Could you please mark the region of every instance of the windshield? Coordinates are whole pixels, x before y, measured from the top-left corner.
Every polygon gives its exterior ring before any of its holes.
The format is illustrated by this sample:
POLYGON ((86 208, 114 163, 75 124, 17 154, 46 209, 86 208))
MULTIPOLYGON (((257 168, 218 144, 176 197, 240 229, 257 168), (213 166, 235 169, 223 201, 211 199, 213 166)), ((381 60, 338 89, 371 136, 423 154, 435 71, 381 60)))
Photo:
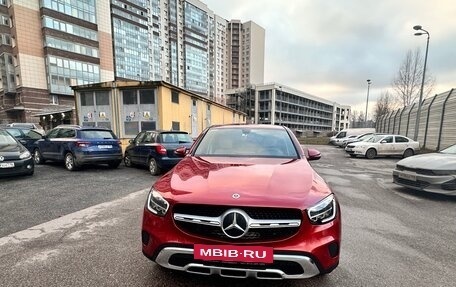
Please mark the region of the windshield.
POLYGON ((440 151, 440 153, 451 154, 456 154, 456 144, 454 145, 453 145, 440 151))
POLYGON ((203 156, 256 157, 269 157, 292 158, 298 158, 298 153, 291 139, 286 130, 259 128, 237 127, 231 128, 215 128, 208 131, 202 139, 195 152, 195 156, 203 156))
POLYGON ((17 143, 15 139, 7 132, 3 130, 0 130, 0 145, 16 145, 17 143))

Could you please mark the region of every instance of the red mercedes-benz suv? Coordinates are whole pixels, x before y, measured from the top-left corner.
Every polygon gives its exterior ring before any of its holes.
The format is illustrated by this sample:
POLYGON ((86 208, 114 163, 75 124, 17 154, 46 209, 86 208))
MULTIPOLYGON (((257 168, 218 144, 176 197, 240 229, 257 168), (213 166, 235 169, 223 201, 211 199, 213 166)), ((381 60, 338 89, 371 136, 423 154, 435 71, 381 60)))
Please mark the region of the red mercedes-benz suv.
POLYGON ((166 268, 207 275, 216 274, 227 277, 273 279, 300 279, 330 272, 338 266, 341 236, 340 208, 335 196, 321 177, 313 170, 307 160, 320 159, 320 153, 312 149, 303 149, 291 131, 287 127, 267 125, 225 125, 210 127, 201 134, 190 150, 178 150, 185 157, 170 171, 162 177, 152 186, 144 209, 142 229, 142 249, 145 256, 166 268))

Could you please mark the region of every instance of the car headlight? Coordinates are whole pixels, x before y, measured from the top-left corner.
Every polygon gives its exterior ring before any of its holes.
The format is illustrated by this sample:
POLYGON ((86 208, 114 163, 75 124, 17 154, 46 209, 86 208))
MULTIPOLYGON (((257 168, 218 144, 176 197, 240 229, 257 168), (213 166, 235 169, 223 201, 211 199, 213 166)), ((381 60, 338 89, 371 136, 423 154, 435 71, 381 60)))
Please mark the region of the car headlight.
POLYGON ((309 208, 307 211, 308 216, 312 224, 323 224, 333 220, 335 218, 337 210, 336 206, 336 202, 335 198, 333 194, 330 195, 319 202, 315 205, 309 208))
POLYGON ((31 157, 31 153, 29 151, 25 151, 21 153, 19 157, 21 159, 27 159, 31 157))
POLYGON ((153 188, 151 188, 151 190, 148 196, 147 203, 147 209, 153 213, 159 216, 165 216, 165 215, 169 208, 169 203, 161 196, 159 192, 158 192, 153 188))

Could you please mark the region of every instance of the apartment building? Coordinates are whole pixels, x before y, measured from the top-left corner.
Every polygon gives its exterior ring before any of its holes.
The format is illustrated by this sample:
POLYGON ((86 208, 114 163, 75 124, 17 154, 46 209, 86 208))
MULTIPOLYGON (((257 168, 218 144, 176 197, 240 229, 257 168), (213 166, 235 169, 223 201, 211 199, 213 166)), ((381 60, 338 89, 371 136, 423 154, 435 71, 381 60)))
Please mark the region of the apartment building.
POLYGON ((233 87, 232 71, 236 68, 239 79, 234 87, 242 87, 252 83, 262 83, 264 74, 264 29, 252 22, 241 23, 237 20, 238 43, 233 42, 228 35, 233 29, 229 21, 217 15, 202 2, 196 0, 0 0, 0 123, 21 122, 40 122, 45 127, 50 128, 62 123, 75 122, 74 98, 71 86, 90 84, 115 80, 164 81, 224 105, 226 89, 233 87), (239 54, 233 58, 233 50, 237 50, 239 54))
POLYGON ((73 90, 69 86, 87 84, 114 79, 114 73, 112 57, 112 42, 110 9, 108 1, 84 0, 75 1, 57 0, 28 1, 24 0, 0 1, 0 32, 2 41, 0 47, 0 71, 1 75, 0 96, 0 123, 17 122, 40 122, 43 126, 48 128, 63 123, 70 123, 75 119, 73 90))
POLYGON ((228 23, 228 53, 230 61, 229 65, 228 84, 228 88, 231 89, 246 87, 251 84, 262 84, 264 81, 264 52, 265 32, 263 28, 251 21, 242 24, 239 20, 233 20, 228 23))
POLYGON ((270 84, 252 85, 246 88, 232 89, 227 92, 227 105, 232 108, 246 113, 248 123, 280 125, 286 126, 299 135, 300 134, 309 132, 314 133, 328 132, 343 128, 348 128, 350 110, 350 106, 343 106, 337 103, 276 83, 268 83, 270 84))
POLYGON ((262 83, 264 79, 264 29, 258 25, 252 22, 229 21, 217 15, 203 2, 196 0, 111 0, 111 5, 113 12, 113 29, 116 78, 123 79, 165 81, 220 103, 225 103, 224 93, 229 87, 244 87, 251 83, 262 83), (131 72, 125 73, 127 67, 131 72), (145 68, 148 60, 149 67, 145 68), (144 37, 149 37, 146 42, 144 37))

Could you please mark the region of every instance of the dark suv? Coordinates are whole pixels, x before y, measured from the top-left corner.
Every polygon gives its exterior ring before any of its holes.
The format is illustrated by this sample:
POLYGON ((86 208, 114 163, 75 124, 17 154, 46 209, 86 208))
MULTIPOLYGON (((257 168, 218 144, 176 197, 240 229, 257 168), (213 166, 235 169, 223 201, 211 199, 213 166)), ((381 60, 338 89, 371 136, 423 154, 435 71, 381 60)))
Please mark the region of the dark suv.
POLYGON ((49 131, 46 136, 39 140, 35 143, 34 156, 35 163, 39 164, 43 163, 47 160, 56 161, 63 161, 67 170, 73 171, 85 164, 107 164, 112 168, 117 168, 121 162, 122 158, 122 153, 121 144, 114 133, 109 129, 93 127, 83 127, 75 125, 61 125, 49 131))
POLYGON ((125 151, 124 162, 127 167, 138 165, 147 166, 152 175, 156 175, 160 174, 162 170, 170 169, 176 165, 183 157, 176 154, 176 149, 181 147, 190 148, 193 142, 193 140, 186 131, 142 131, 132 140, 130 140, 130 144, 125 151))

